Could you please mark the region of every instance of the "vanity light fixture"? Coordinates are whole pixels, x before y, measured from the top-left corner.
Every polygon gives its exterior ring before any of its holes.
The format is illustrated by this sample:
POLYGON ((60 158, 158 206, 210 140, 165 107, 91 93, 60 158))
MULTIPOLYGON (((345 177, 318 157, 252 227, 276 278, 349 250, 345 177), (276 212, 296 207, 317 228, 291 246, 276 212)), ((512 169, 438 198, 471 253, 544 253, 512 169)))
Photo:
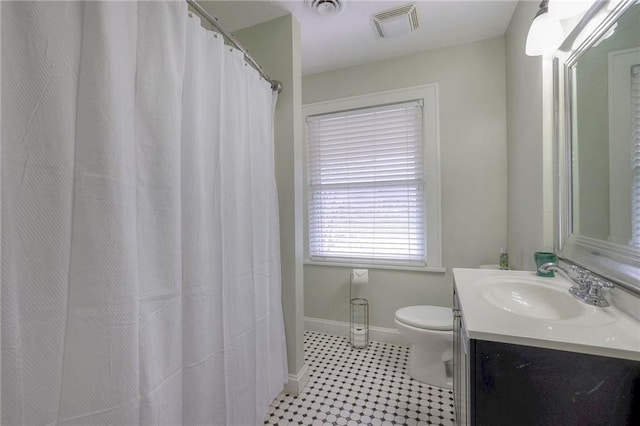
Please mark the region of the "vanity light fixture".
POLYGON ((554 16, 560 20, 572 17, 584 12, 592 6, 595 0, 550 0, 548 7, 549 14, 554 16))
POLYGON ((539 9, 534 18, 529 30, 526 41, 525 53, 529 56, 538 56, 555 51, 560 45, 565 37, 559 20, 554 16, 548 13, 549 0, 543 0, 540 4, 539 9))

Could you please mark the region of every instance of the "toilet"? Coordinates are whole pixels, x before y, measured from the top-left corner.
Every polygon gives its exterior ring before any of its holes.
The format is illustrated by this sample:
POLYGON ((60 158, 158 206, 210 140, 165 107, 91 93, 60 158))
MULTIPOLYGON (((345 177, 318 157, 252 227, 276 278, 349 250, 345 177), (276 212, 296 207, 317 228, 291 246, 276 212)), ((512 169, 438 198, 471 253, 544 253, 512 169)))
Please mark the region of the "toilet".
POLYGON ((409 375, 414 379, 430 385, 445 388, 452 388, 453 378, 452 366, 453 350, 453 314, 451 308, 440 307, 436 306, 419 305, 405 307, 398 309, 395 314, 395 322, 397 330, 411 343, 409 359, 409 375))

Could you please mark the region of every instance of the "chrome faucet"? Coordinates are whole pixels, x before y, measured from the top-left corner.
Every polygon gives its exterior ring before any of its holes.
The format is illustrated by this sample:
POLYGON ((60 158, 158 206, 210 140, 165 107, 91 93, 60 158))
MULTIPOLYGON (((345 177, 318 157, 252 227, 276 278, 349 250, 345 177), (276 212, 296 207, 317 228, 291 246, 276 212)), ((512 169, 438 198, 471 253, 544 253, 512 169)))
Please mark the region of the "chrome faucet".
POLYGON ((589 283, 589 289, 584 299, 579 299, 589 304, 601 307, 605 307, 609 305, 608 301, 604 298, 604 291, 610 289, 614 287, 613 283, 607 280, 598 277, 594 277, 589 283))
POLYGON ((568 270, 562 267, 557 262, 549 262, 539 266, 538 271, 542 273, 547 273, 551 271, 558 272, 562 274, 574 283, 568 292, 581 301, 588 304, 603 307, 610 306, 604 295, 604 290, 613 288, 613 284, 609 281, 595 275, 588 270, 572 265, 568 270))

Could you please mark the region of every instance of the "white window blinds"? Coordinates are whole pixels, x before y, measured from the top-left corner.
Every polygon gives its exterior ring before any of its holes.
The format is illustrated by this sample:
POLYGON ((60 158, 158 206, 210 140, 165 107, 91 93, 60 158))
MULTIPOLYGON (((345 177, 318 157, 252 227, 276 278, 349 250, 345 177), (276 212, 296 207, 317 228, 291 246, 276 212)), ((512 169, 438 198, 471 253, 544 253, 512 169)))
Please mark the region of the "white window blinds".
POLYGON ((356 262, 426 264, 425 230, 424 169, 422 138, 422 106, 419 101, 410 102, 308 117, 307 122, 308 139, 309 253, 312 259, 328 260, 332 259, 356 262))
POLYGON ((635 246, 640 247, 640 64, 631 67, 631 106, 632 118, 631 122, 632 126, 631 134, 632 140, 632 221, 632 239, 630 243, 635 246))

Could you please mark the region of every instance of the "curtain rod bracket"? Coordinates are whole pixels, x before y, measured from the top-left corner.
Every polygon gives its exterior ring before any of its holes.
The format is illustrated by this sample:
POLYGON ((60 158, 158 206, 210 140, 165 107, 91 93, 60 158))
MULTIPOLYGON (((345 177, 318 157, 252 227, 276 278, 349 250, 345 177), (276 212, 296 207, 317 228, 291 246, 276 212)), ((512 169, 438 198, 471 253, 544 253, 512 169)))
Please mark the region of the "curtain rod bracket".
POLYGON ((282 83, 278 80, 273 80, 272 79, 271 84, 272 91, 277 91, 275 92, 279 93, 282 91, 283 87, 282 83))

